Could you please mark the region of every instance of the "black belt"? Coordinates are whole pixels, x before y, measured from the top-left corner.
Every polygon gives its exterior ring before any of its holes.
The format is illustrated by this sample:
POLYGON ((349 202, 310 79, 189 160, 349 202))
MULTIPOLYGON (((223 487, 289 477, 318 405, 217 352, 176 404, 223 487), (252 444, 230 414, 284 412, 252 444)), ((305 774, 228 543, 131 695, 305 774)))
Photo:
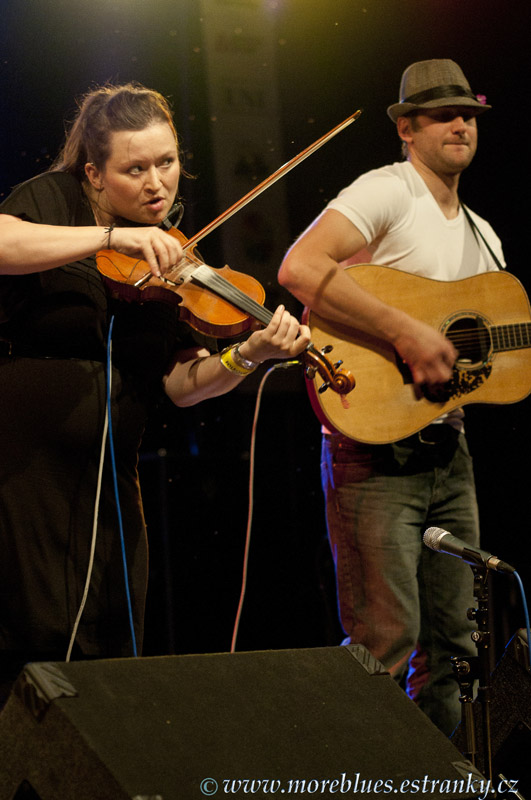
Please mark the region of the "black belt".
POLYGON ((413 441, 428 445, 436 445, 456 441, 459 435, 459 431, 451 425, 447 423, 435 423, 427 426, 406 440, 410 442, 413 441))
MULTIPOLYGON (((433 423, 406 438, 399 440, 393 443, 398 445, 405 444, 412 447, 418 447, 419 444, 431 446, 436 445, 456 442, 459 436, 460 431, 448 423, 433 423)), ((339 433, 324 433, 325 439, 332 440, 338 439, 342 444, 339 446, 354 447, 361 444, 362 447, 384 447, 389 445, 368 445, 357 442, 339 433)))

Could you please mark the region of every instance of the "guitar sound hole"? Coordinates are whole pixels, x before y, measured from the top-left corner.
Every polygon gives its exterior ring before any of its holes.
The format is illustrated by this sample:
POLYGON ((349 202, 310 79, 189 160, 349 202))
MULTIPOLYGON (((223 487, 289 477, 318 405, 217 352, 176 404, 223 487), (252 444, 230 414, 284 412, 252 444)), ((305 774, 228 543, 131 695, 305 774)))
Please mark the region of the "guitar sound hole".
POLYGON ((466 369, 483 364, 488 361, 491 351, 492 344, 489 330, 487 325, 483 319, 477 316, 468 316, 459 318, 451 323, 446 330, 446 335, 458 350, 457 368, 466 369))

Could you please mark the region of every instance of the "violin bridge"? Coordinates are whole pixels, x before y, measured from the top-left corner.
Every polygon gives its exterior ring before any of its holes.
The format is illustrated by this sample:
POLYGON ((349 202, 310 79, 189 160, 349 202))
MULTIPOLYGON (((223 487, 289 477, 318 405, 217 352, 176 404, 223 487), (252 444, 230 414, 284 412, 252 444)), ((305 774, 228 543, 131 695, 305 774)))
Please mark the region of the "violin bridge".
POLYGON ((161 276, 160 280, 164 282, 164 283, 172 286, 177 287, 183 283, 184 281, 182 278, 176 281, 173 280, 165 276, 161 276))

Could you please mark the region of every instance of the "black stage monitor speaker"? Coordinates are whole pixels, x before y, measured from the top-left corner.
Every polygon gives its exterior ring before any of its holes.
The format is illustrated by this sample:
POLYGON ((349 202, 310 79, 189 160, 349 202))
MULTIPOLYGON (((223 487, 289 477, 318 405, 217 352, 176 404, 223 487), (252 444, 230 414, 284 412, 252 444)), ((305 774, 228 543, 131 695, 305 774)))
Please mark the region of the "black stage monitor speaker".
MULTIPOLYGON (((508 644, 502 657, 491 674, 490 722, 493 775, 495 779, 502 773, 509 781, 517 781, 516 789, 526 798, 531 798, 531 680, 529 652, 526 631, 522 629, 515 634, 508 644)), ((476 699, 473 704, 474 729, 477 749, 477 763, 480 770, 484 771, 483 756, 482 706, 476 699)), ((466 738, 464 729, 460 724, 451 738, 462 753, 466 751, 466 738)))
POLYGON ((475 797, 481 778, 446 737, 413 704, 374 658, 361 646, 326 648, 27 665, 0 716, 0 800, 180 800, 237 794, 271 798, 273 794, 315 794, 324 797, 358 793, 369 799, 387 794, 435 794, 439 798, 475 797))

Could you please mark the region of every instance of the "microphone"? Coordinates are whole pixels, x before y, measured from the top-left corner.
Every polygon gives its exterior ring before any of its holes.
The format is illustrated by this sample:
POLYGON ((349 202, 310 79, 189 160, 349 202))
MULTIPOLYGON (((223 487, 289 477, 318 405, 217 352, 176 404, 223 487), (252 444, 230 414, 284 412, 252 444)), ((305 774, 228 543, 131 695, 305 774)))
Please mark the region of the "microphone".
POLYGON ((489 553, 481 549, 472 547, 462 540, 452 535, 448 532, 440 528, 435 527, 431 527, 425 531, 423 538, 424 543, 431 549, 437 552, 441 552, 461 558, 465 562, 474 566, 482 566, 503 573, 515 573, 515 568, 489 553))

